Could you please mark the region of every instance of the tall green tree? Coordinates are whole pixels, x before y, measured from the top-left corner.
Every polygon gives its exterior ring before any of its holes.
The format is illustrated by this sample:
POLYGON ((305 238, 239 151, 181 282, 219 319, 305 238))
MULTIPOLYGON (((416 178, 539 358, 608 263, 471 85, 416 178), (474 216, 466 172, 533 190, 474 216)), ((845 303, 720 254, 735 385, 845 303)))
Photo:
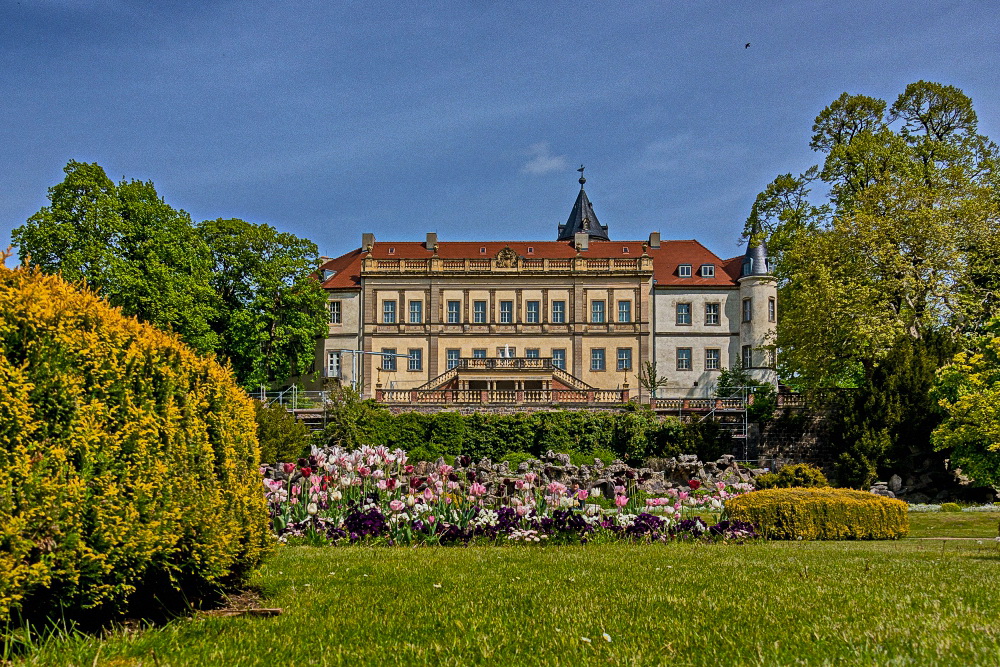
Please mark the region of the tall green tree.
POLYGON ((124 312, 161 328, 175 331, 189 344, 201 352, 214 351, 218 338, 209 324, 215 315, 217 300, 209 284, 211 265, 207 246, 198 236, 187 213, 167 206, 150 182, 131 181, 114 184, 99 165, 71 161, 65 168, 66 179, 49 190, 49 203, 12 234, 22 262, 30 262, 49 272, 61 272, 66 279, 76 281, 84 280, 113 305, 120 307, 124 312))
POLYGON ((324 334, 326 323, 325 295, 314 275, 318 260, 318 249, 314 243, 287 233, 282 233, 267 225, 250 223, 236 219, 219 219, 202 222, 197 230, 210 250, 213 268, 211 284, 221 303, 215 327, 220 334, 219 354, 228 359, 246 387, 272 386, 309 372, 315 360, 315 341, 324 334))
POLYGON ((268 227, 237 220, 214 220, 195 225, 186 212, 172 208, 157 193, 152 182, 132 181, 112 182, 98 164, 70 161, 65 168, 65 180, 49 189, 49 203, 12 234, 22 260, 75 281, 84 281, 125 313, 178 334, 199 352, 213 352, 231 365, 240 383, 246 388, 281 385, 310 371, 317 337, 324 335, 325 299, 314 274, 318 259, 315 243, 268 227))
POLYGON ((744 233, 763 235, 774 248, 782 307, 777 339, 780 369, 785 380, 805 386, 859 386, 902 337, 918 340, 939 330, 956 339, 978 330, 995 311, 1000 293, 1000 265, 994 260, 1000 247, 1000 209, 996 145, 980 133, 971 100, 955 87, 921 81, 909 85, 890 108, 883 100, 845 93, 819 114, 814 124, 811 147, 825 156, 824 162, 799 177, 780 176, 758 197, 744 233), (830 186, 825 201, 809 193, 818 180, 830 186))

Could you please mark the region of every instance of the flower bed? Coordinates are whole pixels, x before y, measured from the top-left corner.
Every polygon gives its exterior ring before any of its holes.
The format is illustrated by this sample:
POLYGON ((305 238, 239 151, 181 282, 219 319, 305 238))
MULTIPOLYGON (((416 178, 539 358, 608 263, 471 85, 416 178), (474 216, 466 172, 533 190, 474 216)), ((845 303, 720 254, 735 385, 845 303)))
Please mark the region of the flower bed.
POLYGON ((618 479, 612 498, 605 498, 595 489, 570 488, 558 481, 547 481, 532 471, 498 480, 484 480, 473 470, 462 470, 443 464, 424 475, 417 475, 405 452, 376 446, 350 451, 336 448, 314 449, 310 458, 282 465, 263 481, 273 529, 279 540, 300 540, 316 544, 345 544, 381 541, 390 545, 497 543, 585 543, 592 541, 744 540, 758 537, 752 524, 724 520, 710 526, 699 514, 721 514, 726 500, 751 490, 750 485, 717 483, 708 487, 692 479, 685 490, 669 489, 662 496, 649 497, 637 491, 634 479, 618 479))

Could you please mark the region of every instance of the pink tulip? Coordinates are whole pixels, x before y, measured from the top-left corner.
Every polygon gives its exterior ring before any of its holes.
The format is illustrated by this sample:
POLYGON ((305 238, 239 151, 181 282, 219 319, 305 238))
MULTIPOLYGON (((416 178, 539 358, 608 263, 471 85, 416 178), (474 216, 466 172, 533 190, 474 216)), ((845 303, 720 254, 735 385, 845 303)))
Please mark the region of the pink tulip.
POLYGON ((524 489, 526 484, 523 480, 516 480, 515 482, 515 486, 516 490, 520 490, 519 491, 524 489))
POLYGON ((428 523, 433 524, 436 522, 436 518, 434 515, 430 515, 427 517, 428 523))
POLYGON ((443 464, 438 468, 439 472, 442 476, 446 476, 453 471, 453 467, 447 464, 443 464))
POLYGON ((371 470, 368 468, 364 466, 359 466, 357 470, 358 474, 362 477, 366 477, 371 474, 371 470))
POLYGON ((477 482, 473 482, 469 488, 469 494, 476 497, 483 496, 488 492, 485 486, 477 482))
POLYGON ((402 510, 405 506, 403 502, 397 499, 395 499, 389 503, 389 506, 392 511, 398 512, 402 510))
POLYGON ((688 498, 689 497, 689 493, 685 491, 680 491, 682 492, 679 492, 678 496, 680 500, 684 500, 688 498))
POLYGON ((387 488, 387 482, 384 480, 378 480, 377 484, 377 488, 380 490, 385 491, 387 488))
POLYGON ((583 489, 579 489, 576 493, 576 498, 581 501, 586 501, 589 496, 588 490, 583 489))
POLYGON ((524 478, 529 484, 534 482, 536 480, 537 476, 533 473, 529 473, 524 474, 524 478))
POLYGON ((529 507, 525 505, 521 505, 514 508, 518 516, 523 517, 529 512, 529 507))
POLYGON ((568 489, 565 485, 558 482, 552 482, 547 486, 547 490, 551 493, 556 494, 560 494, 564 493, 568 489))
POLYGON ((626 490, 624 486, 623 486, 618 485, 614 487, 615 493, 618 495, 624 494, 626 490))
POLYGON ((616 506, 620 508, 625 506, 628 502, 628 498, 623 495, 617 495, 614 500, 616 506))
POLYGON ((433 492, 430 488, 426 488, 423 493, 423 497, 427 502, 431 502, 432 501, 434 497, 434 493, 433 492))
POLYGON ((404 470, 406 474, 412 474, 414 470, 414 466, 410 465, 406 465, 408 466, 405 466, 404 470))
POLYGON ((726 485, 724 482, 717 482, 715 485, 717 489, 717 490, 722 491, 725 489, 726 485))

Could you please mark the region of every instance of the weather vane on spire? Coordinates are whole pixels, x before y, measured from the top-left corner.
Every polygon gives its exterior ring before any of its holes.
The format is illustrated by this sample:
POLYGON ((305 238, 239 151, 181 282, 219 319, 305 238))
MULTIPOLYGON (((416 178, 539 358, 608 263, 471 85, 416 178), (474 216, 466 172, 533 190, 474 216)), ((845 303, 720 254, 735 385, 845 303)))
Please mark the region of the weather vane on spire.
POLYGON ((581 175, 579 179, 579 182, 581 186, 581 190, 586 181, 586 179, 583 174, 585 167, 581 163, 581 167, 577 170, 581 175))

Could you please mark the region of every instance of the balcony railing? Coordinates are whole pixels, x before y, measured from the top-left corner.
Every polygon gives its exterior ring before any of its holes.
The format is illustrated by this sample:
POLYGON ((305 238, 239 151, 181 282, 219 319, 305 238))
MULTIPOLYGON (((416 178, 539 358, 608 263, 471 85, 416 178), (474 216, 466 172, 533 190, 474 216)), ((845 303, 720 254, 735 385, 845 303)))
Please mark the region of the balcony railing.
POLYGON ((510 262, 499 263, 495 258, 472 258, 383 259, 374 259, 369 257, 364 260, 363 269, 366 273, 386 273, 390 274, 443 272, 452 273, 515 272, 579 271, 586 272, 652 272, 652 259, 645 256, 632 258, 598 258, 586 257, 564 258, 541 258, 519 257, 510 262))
POLYGON ((448 389, 430 390, 384 389, 378 388, 376 392, 375 400, 380 403, 392 405, 440 405, 455 404, 480 405, 620 405, 630 401, 630 389, 599 389, 577 390, 552 389, 534 390, 478 390, 448 389))

